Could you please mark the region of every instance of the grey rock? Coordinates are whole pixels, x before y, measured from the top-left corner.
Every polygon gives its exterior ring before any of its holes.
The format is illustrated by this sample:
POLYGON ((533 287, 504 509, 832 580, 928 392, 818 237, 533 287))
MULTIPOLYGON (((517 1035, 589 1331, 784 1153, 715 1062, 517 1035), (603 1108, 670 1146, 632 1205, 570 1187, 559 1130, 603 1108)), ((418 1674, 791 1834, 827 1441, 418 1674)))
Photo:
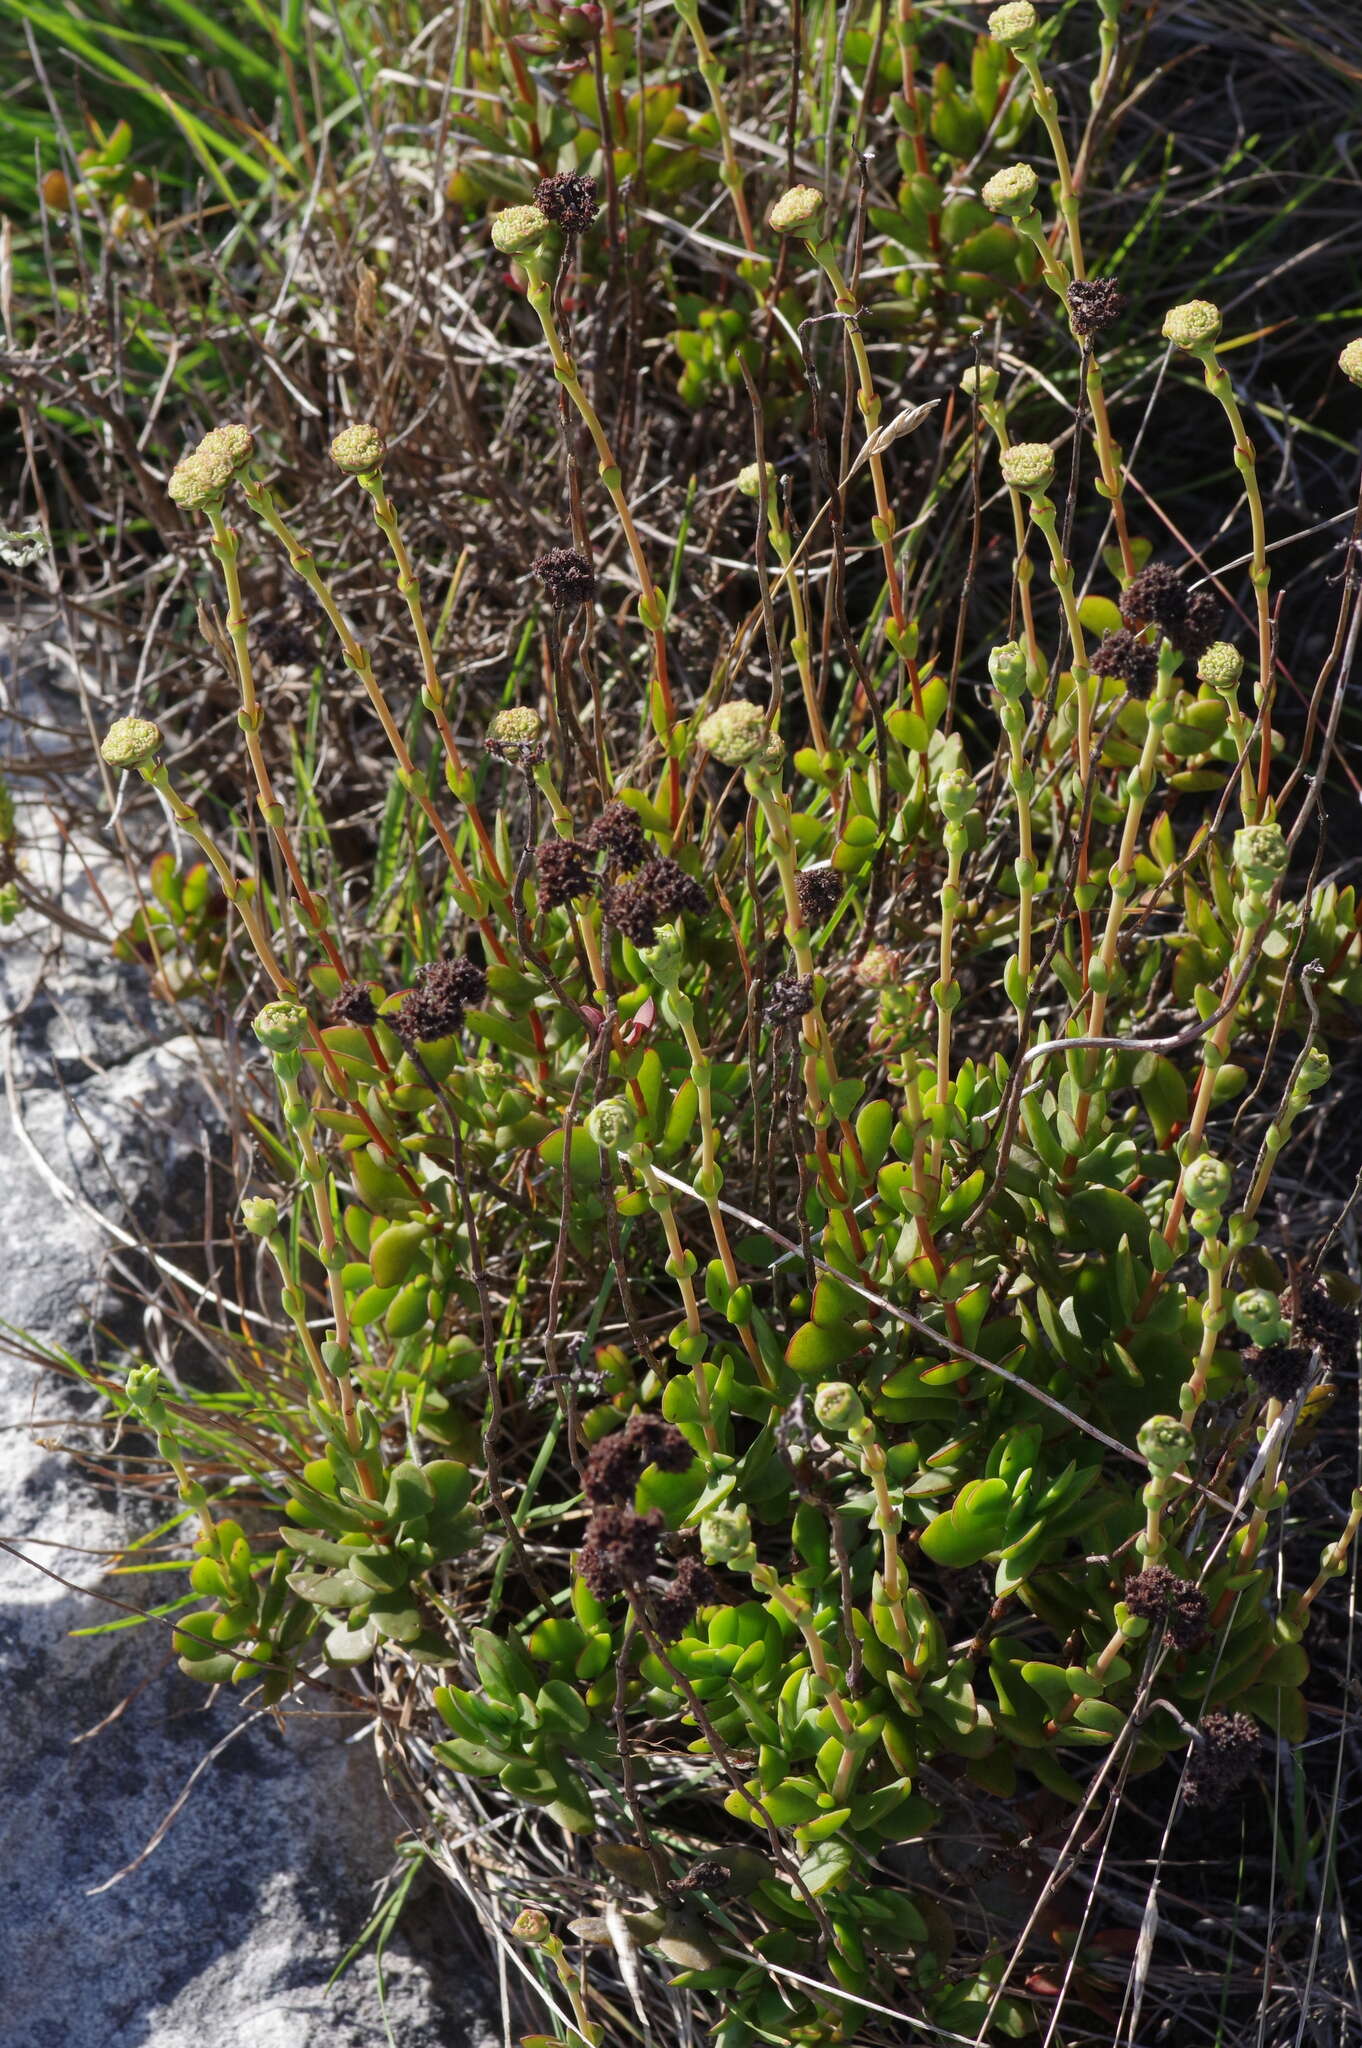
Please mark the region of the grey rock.
MULTIPOLYGON (((329 1975, 366 1924, 391 1870, 398 1819, 383 1790, 365 1715, 319 1693, 289 1702, 280 1716, 254 1715, 227 1689, 216 1697, 178 1673, 164 1620, 83 1638, 71 1634, 121 1617, 109 1599, 142 1609, 179 1596, 185 1583, 171 1553, 165 1574, 106 1576, 109 1554, 149 1533, 163 1513, 137 1483, 136 1444, 114 1445, 97 1397, 43 1363, 43 1352, 108 1363, 125 1348, 192 1375, 197 1365, 143 1301, 152 1276, 136 1243, 148 1232, 191 1279, 206 1188, 224 1201, 223 1116, 204 1045, 183 1031, 183 1015, 149 1001, 137 970, 116 968, 103 947, 28 918, 0 937, 0 1016, 9 1022, 0 1110, 0 1371, 0 1963, 5 2039, 37 2048, 380 2048, 389 2040, 372 1955, 359 1958, 329 1991, 329 1975), (183 1804, 151 1853, 143 1854, 183 1795, 183 1804), (123 1464, 121 1486, 103 1476, 109 1463, 123 1464)), ((386 2024, 399 2048, 458 2048, 501 2037, 484 1969, 467 1949, 445 1887, 418 1879, 385 1958, 386 2024)), ((86 818, 79 864, 86 911, 125 899, 120 869, 99 838, 91 791, 66 786, 86 818)), ((68 697, 27 677, 25 711, 47 754, 89 758, 68 697)), ((40 888, 61 892, 71 844, 32 802, 22 812, 26 858, 40 888)), ((0 754, 16 733, 0 719, 0 754)))

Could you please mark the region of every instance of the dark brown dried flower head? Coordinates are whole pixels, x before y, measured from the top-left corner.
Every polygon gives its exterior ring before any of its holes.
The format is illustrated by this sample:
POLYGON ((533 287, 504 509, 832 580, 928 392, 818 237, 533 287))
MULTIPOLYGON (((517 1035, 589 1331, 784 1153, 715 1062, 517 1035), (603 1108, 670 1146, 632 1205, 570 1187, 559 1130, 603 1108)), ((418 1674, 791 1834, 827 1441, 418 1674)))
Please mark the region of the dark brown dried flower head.
POLYGON ((658 1540, 664 1526, 662 1514, 655 1509, 641 1516, 628 1506, 605 1505, 598 1508, 589 1522, 579 1562, 580 1571, 588 1586, 598 1598, 606 1598, 646 1579, 656 1564, 658 1540))
POLYGON ((1088 339, 1106 330, 1118 320, 1125 309, 1126 301, 1115 278, 1107 277, 1072 282, 1067 288, 1066 297, 1075 334, 1081 339, 1088 339))
POLYGON ((485 967, 465 954, 459 959, 442 961, 423 968, 418 972, 418 980, 424 988, 437 990, 449 998, 476 1007, 485 999, 488 984, 485 967))
POLYGON ((1191 594, 1188 599, 1185 618, 1175 643, 1183 653, 1194 659, 1199 659, 1218 639, 1222 606, 1211 591, 1199 591, 1191 594))
POLYGON ((613 885, 606 890, 603 901, 603 914, 605 922, 631 941, 637 947, 651 946, 656 939, 658 922, 663 921, 646 881, 641 878, 613 885))
POLYGON ((1295 1315, 1295 1332, 1313 1345, 1317 1345, 1331 1371, 1337 1374, 1356 1370, 1359 1321, 1358 1307, 1339 1302, 1322 1282, 1312 1280, 1303 1284, 1298 1291, 1295 1315))
POLYGON ((1134 695, 1144 698, 1149 696, 1157 679, 1158 663, 1157 650, 1139 634, 1126 627, 1105 633, 1092 659, 1091 668, 1094 675, 1120 678, 1134 695))
POLYGON ((1286 1403, 1294 1400, 1306 1383, 1310 1372, 1311 1352, 1310 1347, 1278 1343, 1261 1347, 1249 1346, 1243 1353, 1243 1364, 1262 1394, 1268 1399, 1286 1403))
POLYGON ((763 1006, 764 1015, 768 1023, 775 1029, 795 1024, 814 1008, 814 988, 812 975, 781 977, 772 982, 767 990, 763 1006))
POLYGON ((1171 638, 1174 630, 1180 628, 1186 616, 1187 591, 1177 571, 1167 564, 1151 564, 1138 572, 1120 596, 1119 609, 1128 628, 1156 624, 1171 638))
POLYGON ((561 172, 543 178, 535 188, 534 203, 548 220, 563 228, 568 234, 580 234, 592 225, 599 210, 595 178, 587 174, 575 172, 561 172))
POLYGON ((1253 1720, 1244 1713, 1229 1714, 1217 1709, 1204 1717, 1188 1762, 1184 1784, 1186 1803, 1213 1808, 1226 1802, 1251 1775, 1260 1749, 1259 1731, 1253 1720))
POLYGON ((796 895, 802 917, 809 926, 821 926, 831 915, 841 900, 843 892, 842 879, 830 868, 800 870, 796 876, 796 895))
POLYGON ((653 1464, 663 1471, 677 1472, 688 1470, 694 1459, 694 1452, 682 1432, 659 1416, 638 1412, 631 1416, 623 1429, 607 1436, 594 1446, 584 1466, 583 1490, 590 1505, 631 1505, 635 1488, 646 1465, 653 1464))
POLYGON ((653 1464, 661 1471, 676 1473, 688 1471, 695 1458, 695 1452, 681 1430, 664 1418, 638 1410, 628 1420, 623 1433, 624 1439, 633 1447, 641 1465, 653 1464))
POLYGON ((709 899, 701 883, 688 873, 679 863, 667 856, 659 856, 644 865, 637 877, 639 884, 647 888, 650 893, 659 921, 673 921, 686 912, 698 917, 706 915, 710 908, 709 899))
POLYGON ((451 1004, 417 987, 405 994, 393 1021, 398 1035, 407 1045, 436 1041, 452 1035, 462 1026, 464 1012, 462 1004, 451 1004))
POLYGON ((599 817, 589 826, 585 835, 585 844, 594 852, 607 854, 614 865, 621 869, 630 870, 641 866, 649 855, 649 847, 640 818, 628 805, 618 800, 612 800, 605 805, 599 817))
POLYGON ((641 1469, 641 1464, 636 1448, 627 1441, 623 1433, 617 1431, 605 1437, 593 1447, 583 1467, 583 1489, 586 1500, 594 1507, 606 1505, 631 1505, 641 1469))
POLYGON ((1174 1645, 1181 1650, 1191 1648, 1204 1634, 1208 1612, 1207 1596, 1191 1582, 1181 1579, 1166 1567, 1154 1565, 1127 1580, 1124 1589, 1124 1602, 1132 1614, 1151 1622, 1163 1622, 1174 1645))
POLYGON ((576 840, 555 838, 542 843, 535 851, 540 907, 545 910, 556 908, 594 892, 596 880, 588 848, 576 840))
POLYGON ((653 1606, 658 1632, 667 1641, 677 1640, 693 1620, 699 1607, 714 1604, 721 1598, 715 1575, 698 1558, 686 1557, 680 1562, 672 1585, 654 1598, 653 1606))
POLYGON ((697 1891, 722 1891, 728 1884, 732 1875, 730 1867, 714 1859, 701 1859, 682 1878, 675 1881, 670 1888, 673 1893, 684 1895, 697 1891))
POLYGON ((585 555, 572 547, 551 548, 532 563, 533 572, 542 584, 552 606, 558 611, 572 610, 591 599, 595 591, 595 577, 591 563, 585 555))
POLYGON ((370 1027, 377 1020, 377 1011, 371 988, 367 983, 349 982, 344 984, 329 1006, 327 1013, 328 1024, 370 1027))
POLYGON ((485 970, 470 958, 430 963, 417 971, 415 987, 405 996, 396 1017, 397 1034, 407 1043, 436 1040, 453 1035, 462 1027, 466 1005, 478 1005, 486 995, 487 981, 485 970))
POLYGON ((1120 596, 1121 615, 1128 627, 1155 625, 1179 651, 1195 659, 1215 642, 1221 607, 1210 592, 1189 593, 1177 571, 1168 564, 1152 564, 1138 573, 1120 596))

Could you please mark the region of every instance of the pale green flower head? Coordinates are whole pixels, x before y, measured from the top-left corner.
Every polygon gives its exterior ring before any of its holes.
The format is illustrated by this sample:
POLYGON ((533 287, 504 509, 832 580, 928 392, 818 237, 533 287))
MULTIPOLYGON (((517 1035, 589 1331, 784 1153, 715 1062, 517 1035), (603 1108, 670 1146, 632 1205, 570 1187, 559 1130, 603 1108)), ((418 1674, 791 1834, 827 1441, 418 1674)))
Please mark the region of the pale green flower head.
POLYGON ((881 989, 892 986, 900 979, 901 963, 899 954, 886 946, 877 944, 871 946, 854 965, 855 978, 866 988, 881 989))
POLYGON ((589 1111, 585 1120, 585 1128, 590 1137, 603 1151, 625 1151, 633 1141, 637 1128, 637 1116, 633 1107, 624 1097, 611 1097, 598 1103, 589 1111))
POLYGON ((252 1019, 252 1028, 259 1042, 270 1052, 291 1052, 299 1047, 307 1033, 308 1015, 302 1005, 286 1000, 279 1000, 265 1005, 252 1019))
POLYGON ((199 509, 222 500, 233 480, 254 456, 254 437, 243 424, 230 423, 211 430, 176 466, 166 487, 172 500, 188 509, 199 509))
POLYGON ((1289 861, 1289 850, 1281 827, 1273 823, 1242 827, 1233 835, 1232 856, 1234 868, 1248 881, 1260 887, 1269 887, 1284 873, 1289 861))
POLYGON ((101 756, 107 765, 119 771, 127 771, 141 766, 160 750, 162 743, 162 731, 153 721, 132 717, 125 717, 115 722, 109 729, 100 747, 101 756))
POLYGON ((264 1237, 272 1235, 279 1228, 279 1213, 277 1204, 273 1199, 265 1197, 245 1197, 241 1204, 241 1219, 246 1230, 252 1234, 264 1237))
POLYGON ((999 382, 999 373, 993 366, 982 364, 976 367, 972 365, 963 372, 959 381, 960 388, 967 396, 976 397, 982 402, 990 401, 996 393, 999 382))
POLYGON ((1149 1418, 1140 1428, 1137 1438, 1137 1448, 1154 1475, 1170 1476, 1187 1460, 1193 1448, 1192 1432, 1172 1416, 1161 1415, 1149 1418))
POLYGON ((1220 310, 1207 300, 1194 300, 1174 307, 1165 315, 1162 328, 1163 337, 1178 347, 1188 351, 1204 350, 1214 344, 1222 326, 1220 310))
POLYGON ((1362 386, 1362 337, 1358 337, 1348 343, 1341 352, 1338 359, 1339 366, 1347 377, 1356 385, 1362 386))
POLYGON ((360 475, 378 471, 384 459, 386 447, 383 437, 372 424, 357 422, 344 429, 333 438, 330 450, 332 460, 347 474, 360 475))
POLYGON ((736 488, 741 495, 751 499, 758 499, 761 494, 761 466, 754 462, 743 467, 736 480, 736 488))
POLYGON ((1033 493, 1044 491, 1053 479, 1055 471, 1054 451, 1049 444, 1034 442, 1018 442, 1000 454, 1000 465, 1004 481, 1012 488, 1033 493))
POLYGON ((547 218, 537 206, 527 204, 509 207, 496 216, 491 227, 492 244, 500 254, 514 257, 526 255, 538 248, 550 226, 547 218))
POLYGON ((1026 652, 1019 642, 1012 641, 995 646, 990 652, 988 662, 990 677, 1002 695, 1011 698, 1019 697, 1025 688, 1027 673, 1026 652))
POLYGON ((987 26, 993 40, 1013 50, 1024 48, 1033 42, 1039 27, 1039 19, 1031 0, 1005 0, 1005 4, 998 6, 989 16, 987 26))
POLYGON ((968 815, 974 804, 976 794, 973 779, 965 769, 951 768, 943 771, 937 778, 936 787, 937 800, 944 817, 950 822, 959 823, 968 815))
POLYGON ((776 234, 810 235, 817 229, 824 207, 822 194, 815 188, 805 185, 795 185, 779 196, 773 204, 768 215, 768 223, 776 234))
POLYGON ((1227 642, 1217 642, 1205 651, 1198 661, 1197 674, 1201 682, 1217 690, 1230 690, 1236 687, 1242 675, 1244 664, 1243 657, 1239 650, 1227 642))
POLYGON ((717 1506, 701 1519, 700 1536, 703 1555, 708 1562, 737 1564, 754 1555, 754 1550, 749 1512, 745 1504, 717 1506))
POLYGON ((982 203, 991 211, 1016 218, 1032 211, 1039 189, 1039 181, 1035 170, 1029 165, 1017 164, 999 171, 986 181, 981 192, 982 203))
POLYGON ((736 699, 721 706, 703 721, 697 731, 698 744, 724 765, 732 767, 744 766, 765 752, 768 739, 766 714, 758 704, 736 699))
POLYGON ((1262 1287, 1239 1291, 1231 1305, 1235 1323, 1255 1343, 1262 1346, 1276 1342, 1286 1334, 1287 1328, 1277 1296, 1262 1287))
POLYGON ((1187 1198, 1194 1209, 1218 1211, 1228 1198, 1232 1183, 1232 1172, 1227 1163, 1209 1152, 1201 1155, 1187 1166, 1184 1176, 1184 1187, 1187 1198))
POLYGON ((541 743, 543 727, 539 714, 531 707, 513 706, 497 712, 488 724, 485 744, 492 753, 522 753, 527 749, 534 749, 541 743))
POLYGON ((864 1419, 864 1407, 856 1389, 847 1382, 826 1382, 817 1389, 814 1399, 815 1415, 821 1429, 842 1432, 849 1431, 864 1419))

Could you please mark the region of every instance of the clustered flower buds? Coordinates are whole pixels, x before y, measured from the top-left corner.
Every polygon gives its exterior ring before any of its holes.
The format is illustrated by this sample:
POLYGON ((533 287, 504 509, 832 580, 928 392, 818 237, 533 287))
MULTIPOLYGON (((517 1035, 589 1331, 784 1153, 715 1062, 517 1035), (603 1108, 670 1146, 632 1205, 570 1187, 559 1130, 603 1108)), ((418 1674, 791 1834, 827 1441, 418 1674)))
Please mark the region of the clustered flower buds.
POLYGON ((1289 861, 1289 849, 1280 826, 1273 822, 1260 825, 1243 827, 1235 832, 1232 842, 1232 858, 1234 867, 1243 880, 1260 890, 1270 889, 1285 871, 1289 861))
POLYGON ((1257 1726, 1248 1715, 1217 1710, 1204 1716, 1188 1761, 1184 1782, 1184 1793, 1188 1804, 1209 1807, 1223 1805, 1252 1774, 1261 1746, 1257 1726))
POLYGON ((1054 451, 1049 444, 1036 442, 1017 442, 1001 452, 1000 465, 1004 480, 1009 487, 1035 494, 1045 491, 1054 477, 1055 467, 1054 451))
POLYGON ((386 452, 386 445, 383 437, 373 425, 368 423, 354 423, 337 434, 332 441, 330 451, 332 459, 345 473, 358 476, 375 473, 381 468, 386 452))
POLYGON ((1193 1448, 1192 1433, 1173 1416, 1160 1415, 1149 1418, 1141 1427, 1137 1436, 1137 1447, 1153 1474, 1170 1476, 1186 1461, 1193 1448))
POLYGON ((551 548, 532 563, 533 572, 540 581, 553 608, 559 611, 574 610, 580 605, 591 600, 595 591, 595 577, 590 561, 578 550, 567 547, 551 548))
POLYGON ((1105 633, 1090 662, 1093 675, 1119 678, 1136 697, 1147 698, 1154 687, 1158 670, 1158 651, 1142 635, 1125 628, 1105 633))
POLYGON ((298 1049, 307 1033, 308 1013, 299 1003, 279 999, 266 1005, 252 1019, 252 1027, 257 1040, 269 1051, 286 1053, 298 1049))
POLYGON ((981 192, 982 202, 990 211, 1018 219, 1033 209, 1039 188, 1038 176, 1030 165, 1018 164, 999 171, 986 181, 981 192))
POLYGON ((1072 281, 1065 294, 1074 334, 1082 340, 1091 338, 1105 331, 1117 322, 1125 309, 1126 301, 1114 277, 1072 281))
POLYGON ((212 430, 176 465, 168 484, 168 493, 174 502, 190 509, 199 509, 221 501, 233 480, 250 461, 254 452, 254 438, 244 425, 228 424, 212 430))
POLYGON ((501 759, 530 766, 543 759, 542 723, 537 712, 528 707, 511 707, 496 714, 488 726, 485 743, 488 752, 501 759))
POLYGON ((1198 1642, 1205 1631, 1208 1609, 1207 1597, 1196 1585, 1179 1577, 1163 1565, 1151 1565, 1127 1580, 1123 1592, 1124 1603, 1131 1614, 1151 1623, 1163 1622, 1175 1648, 1186 1650, 1198 1642))
POLYGON ((101 756, 107 765, 119 771, 127 771, 141 766, 158 752, 162 744, 161 729, 151 720, 132 717, 117 720, 109 729, 100 746, 101 756))
POLYGON ((587 174, 575 172, 560 172, 541 179, 535 189, 534 204, 546 219, 570 234, 580 234, 592 225, 599 210, 595 178, 587 174))
POLYGON ((637 1129, 637 1116, 632 1104, 625 1097, 609 1097, 595 1104, 585 1119, 585 1128, 592 1141, 603 1149, 613 1151, 625 1150, 633 1142, 637 1129))
POLYGON ((878 989, 889 987, 899 979, 902 969, 901 957, 896 950, 877 944, 869 947, 856 963, 854 971, 856 978, 864 987, 878 989))
POLYGON ((1221 606, 1210 592, 1189 593, 1178 572, 1167 564, 1150 564, 1133 578, 1120 597, 1119 608, 1127 627, 1154 626, 1181 652, 1196 659, 1214 644, 1221 606))
POLYGON ((245 1197, 241 1204, 241 1220, 246 1230, 253 1235, 268 1237, 279 1228, 279 1213, 277 1203, 269 1197, 245 1197))
POLYGON ((1190 352, 1205 353, 1213 347, 1221 326, 1221 313, 1210 301, 1194 300, 1174 307, 1165 315, 1162 327, 1163 337, 1178 347, 1190 352))
POLYGON ((1348 378, 1357 385, 1362 386, 1362 337, 1358 337, 1347 344, 1340 353, 1338 360, 1339 366, 1348 378))
POLYGON ((530 254, 539 247, 549 226, 548 218, 537 205, 516 205, 503 210, 492 222, 491 233, 492 244, 500 254, 515 257, 530 254))
POLYGON ((737 767, 751 762, 761 755, 768 742, 767 716, 761 707, 746 700, 734 699, 720 707, 706 718, 699 727, 697 737, 700 745, 726 766, 737 767))
POLYGON ((553 838, 541 844, 535 854, 540 908, 546 910, 562 907, 573 900, 595 893, 596 879, 588 848, 576 840, 553 838))
POLYGON ((987 403, 995 396, 999 382, 999 374, 996 368, 987 364, 969 366, 960 376, 959 383, 961 391, 971 398, 977 398, 982 403, 987 403))
POLYGON ((1228 642, 1217 641, 1207 648, 1198 661, 1197 676, 1201 682, 1218 691, 1230 691, 1236 688, 1242 675, 1244 663, 1242 654, 1228 642))
POLYGON ((770 227, 777 234, 809 235, 816 230, 823 210, 823 196, 817 189, 806 185, 796 185, 778 197, 767 216, 770 227))
POLYGON ((1031 0, 1004 0, 1004 4, 995 8, 988 18, 988 31, 993 40, 1011 49, 1020 49, 1029 45, 1035 38, 1039 25, 1036 10, 1031 0))

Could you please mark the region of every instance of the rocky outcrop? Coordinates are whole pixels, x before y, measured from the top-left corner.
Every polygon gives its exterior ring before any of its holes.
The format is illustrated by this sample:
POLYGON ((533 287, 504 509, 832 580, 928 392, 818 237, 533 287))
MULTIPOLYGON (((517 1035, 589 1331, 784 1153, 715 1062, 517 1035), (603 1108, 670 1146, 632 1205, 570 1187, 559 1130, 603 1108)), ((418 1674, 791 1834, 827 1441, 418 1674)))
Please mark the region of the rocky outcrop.
MULTIPOLYGON (((0 1967, 7 2037, 37 2048, 380 2048, 389 2039, 372 1955, 359 1958, 330 1990, 328 1977, 367 1922, 392 1865, 397 1819, 384 1794, 363 1718, 293 1702, 280 1718, 254 1714, 229 1693, 214 1698, 178 1674, 163 1621, 83 1637, 72 1632, 126 1617, 111 1600, 146 1610, 182 1591, 178 1572, 106 1577, 103 1560, 155 1524, 136 1487, 113 1488, 93 1468, 110 1435, 95 1399, 44 1363, 43 1353, 109 1361, 123 1348, 156 1357, 165 1332, 144 1301, 150 1275, 136 1247, 144 1233, 161 1243, 191 1288, 205 1194, 221 1181, 222 1111, 204 1048, 174 1009, 150 1003, 140 972, 113 964, 103 940, 127 907, 127 885, 103 838, 93 784, 73 772, 55 787, 57 807, 84 824, 72 838, 16 776, 27 875, 98 938, 27 915, 0 935, 0 1247, 0 1711, 0 1967), (157 1846, 142 1854, 183 1798, 157 1846)), ((462 1944, 449 1893, 417 1884, 384 1959, 386 2016, 396 2048, 457 2048, 491 2037, 495 1996, 462 1944)), ((78 704, 26 654, 3 681, 11 714, 20 696, 28 723, 0 719, 0 760, 35 743, 76 763, 89 757, 78 704)))

